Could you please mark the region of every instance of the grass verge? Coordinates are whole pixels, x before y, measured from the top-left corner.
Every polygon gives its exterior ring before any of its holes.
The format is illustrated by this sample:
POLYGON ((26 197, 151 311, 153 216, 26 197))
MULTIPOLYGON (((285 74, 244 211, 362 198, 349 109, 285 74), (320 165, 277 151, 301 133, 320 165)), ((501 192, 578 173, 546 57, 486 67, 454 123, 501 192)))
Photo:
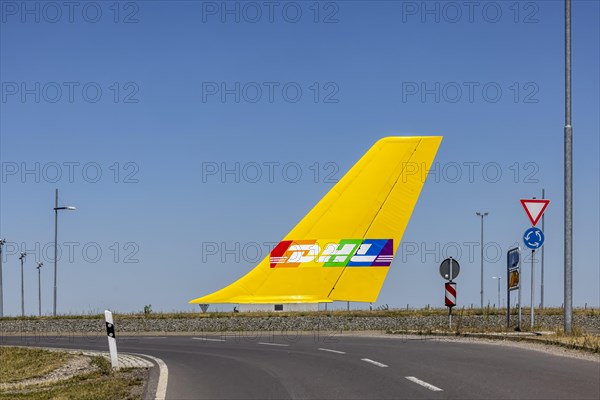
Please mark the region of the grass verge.
POLYGON ((0 347, 0 383, 11 383, 45 375, 61 367, 73 357, 69 354, 37 349, 31 349, 12 347, 0 347))
MULTIPOLYGON (((2 391, 0 395, 1 400, 13 400, 22 399, 35 400, 64 399, 93 400, 100 399, 125 400, 142 399, 144 385, 148 375, 148 369, 124 369, 113 371, 108 360, 103 357, 91 357, 90 363, 96 367, 94 371, 74 376, 58 382, 41 380, 38 384, 18 385, 2 391)), ((43 352, 50 353, 51 357, 46 354, 42 356, 54 370, 68 361, 69 354, 32 349, 12 348, 2 348, 3 355, 10 353, 10 359, 2 358, 2 371, 10 371, 11 378, 10 382, 15 383, 27 379, 26 375, 20 373, 12 368, 8 368, 9 362, 14 362, 22 364, 43 352)), ((44 369, 38 367, 38 371, 51 370, 49 367, 44 369)), ((45 364, 40 361, 40 365, 45 364)))

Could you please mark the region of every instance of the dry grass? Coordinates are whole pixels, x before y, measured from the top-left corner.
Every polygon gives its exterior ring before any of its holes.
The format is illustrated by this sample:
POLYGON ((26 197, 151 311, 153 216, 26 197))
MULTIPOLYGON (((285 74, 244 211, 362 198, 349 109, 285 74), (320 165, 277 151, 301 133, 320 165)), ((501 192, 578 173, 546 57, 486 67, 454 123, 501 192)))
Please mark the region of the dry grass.
POLYGON ((0 383, 5 383, 16 382, 31 378, 42 376, 61 367, 73 357, 69 354, 37 349, 30 349, 14 347, 0 347, 0 383))
POLYGON ((544 337, 546 341, 551 341, 552 343, 562 345, 566 347, 578 349, 584 349, 596 353, 600 353, 600 334, 593 334, 585 331, 575 326, 571 335, 567 335, 561 330, 557 329, 554 335, 544 337))
MULTIPOLYGON (((94 372, 75 376, 65 381, 40 383, 34 385, 20 386, 16 389, 5 390, 0 395, 0 400, 7 400, 26 399, 30 400, 69 399, 88 400, 105 399, 118 400, 141 399, 143 392, 144 383, 147 378, 147 369, 124 369, 113 372, 108 361, 102 357, 93 357, 91 361, 98 369, 94 372)), ((3 348, 2 369, 11 371, 11 382, 20 381, 32 376, 40 375, 25 374, 22 369, 13 370, 13 365, 25 365, 29 363, 35 363, 38 372, 45 371, 50 371, 55 368, 57 364, 62 365, 70 355, 69 354, 32 349, 3 348), (10 364, 11 368, 3 368, 10 364), (6 360, 4 354, 9 355, 6 360), (5 354, 4 350, 8 350, 5 354)))

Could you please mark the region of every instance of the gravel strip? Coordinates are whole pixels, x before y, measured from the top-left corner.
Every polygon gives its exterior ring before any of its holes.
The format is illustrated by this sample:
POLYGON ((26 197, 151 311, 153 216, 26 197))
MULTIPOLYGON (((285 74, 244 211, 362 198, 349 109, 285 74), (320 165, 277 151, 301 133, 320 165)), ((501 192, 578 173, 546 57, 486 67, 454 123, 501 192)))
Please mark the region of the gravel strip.
MULTIPOLYGON (((224 332, 239 331, 356 331, 374 330, 379 331, 397 330, 401 331, 414 330, 426 331, 444 329, 447 325, 447 315, 419 316, 283 316, 256 317, 250 316, 207 318, 154 318, 150 316, 145 318, 120 318, 115 314, 115 325, 118 333, 142 334, 147 332, 168 333, 224 332)), ((62 318, 43 320, 6 320, 0 322, 0 334, 9 335, 38 335, 46 337, 88 334, 104 336, 105 326, 104 320, 62 318)), ((487 331, 502 330, 506 325, 505 315, 474 315, 460 317, 458 314, 455 318, 455 324, 459 324, 464 330, 487 331)), ((600 332, 600 316, 589 315, 574 315, 573 325, 588 332, 600 332)), ((563 326, 563 315, 541 315, 536 317, 536 322, 540 329, 553 331, 563 326)), ((524 326, 528 326, 529 320, 525 315, 522 321, 524 326)), ((516 317, 511 320, 516 326, 516 317)))

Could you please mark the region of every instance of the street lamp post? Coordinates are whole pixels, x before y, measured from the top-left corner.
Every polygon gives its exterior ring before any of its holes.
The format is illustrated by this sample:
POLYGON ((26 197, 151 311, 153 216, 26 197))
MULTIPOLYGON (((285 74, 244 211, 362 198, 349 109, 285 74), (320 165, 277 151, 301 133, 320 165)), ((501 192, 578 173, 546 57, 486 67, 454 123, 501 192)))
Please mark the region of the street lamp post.
POLYGON ((565 0, 565 115, 564 138, 564 331, 568 334, 572 334, 572 297, 573 285, 572 281, 573 277, 573 245, 572 241, 573 233, 573 153, 573 130, 572 125, 571 82, 572 75, 571 66, 571 0, 565 0))
POLYGON ((480 283, 481 287, 480 290, 480 294, 481 310, 484 306, 484 238, 483 234, 484 230, 484 217, 488 215, 488 212, 476 212, 476 215, 481 217, 481 245, 480 243, 481 249, 481 268, 480 283))
POLYGON ((41 308, 42 310, 41 303, 41 267, 43 266, 43 262, 38 262, 38 266, 36 268, 38 271, 38 290, 39 314, 40 318, 42 314, 41 308))
POLYGON ((501 306, 500 299, 501 301, 500 295, 501 285, 501 281, 502 277, 500 276, 497 277, 495 276, 491 278, 494 279, 498 281, 498 308, 502 307, 501 306))
POLYGON ((27 254, 26 252, 22 252, 19 258, 21 262, 21 296, 22 294, 21 302, 22 316, 25 316, 24 299, 24 267, 23 269, 24 261, 25 259, 27 254))
POLYGON ((71 206, 65 207, 58 207, 58 189, 56 189, 55 196, 55 205, 54 209, 55 213, 55 229, 54 252, 54 278, 53 309, 53 315, 56 316, 57 314, 57 260, 58 256, 57 252, 58 220, 58 210, 75 210, 76 208, 71 206))
POLYGON ((2 252, 2 248, 6 241, 5 239, 0 239, 0 318, 4 316, 3 313, 3 293, 2 272, 2 257, 3 259, 2 252))

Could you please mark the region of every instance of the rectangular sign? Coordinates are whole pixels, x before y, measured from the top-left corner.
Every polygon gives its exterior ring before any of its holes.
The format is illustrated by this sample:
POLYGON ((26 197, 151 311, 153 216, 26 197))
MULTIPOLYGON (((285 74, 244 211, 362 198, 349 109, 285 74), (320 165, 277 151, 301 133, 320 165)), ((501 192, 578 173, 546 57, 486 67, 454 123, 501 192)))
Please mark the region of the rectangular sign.
POLYGON ((511 291, 519 288, 520 278, 520 253, 519 248, 512 248, 507 253, 507 277, 508 275, 507 284, 508 290, 511 291))
POLYGON ((508 289, 512 291, 519 288, 520 280, 520 276, 518 267, 514 269, 508 271, 508 289))

